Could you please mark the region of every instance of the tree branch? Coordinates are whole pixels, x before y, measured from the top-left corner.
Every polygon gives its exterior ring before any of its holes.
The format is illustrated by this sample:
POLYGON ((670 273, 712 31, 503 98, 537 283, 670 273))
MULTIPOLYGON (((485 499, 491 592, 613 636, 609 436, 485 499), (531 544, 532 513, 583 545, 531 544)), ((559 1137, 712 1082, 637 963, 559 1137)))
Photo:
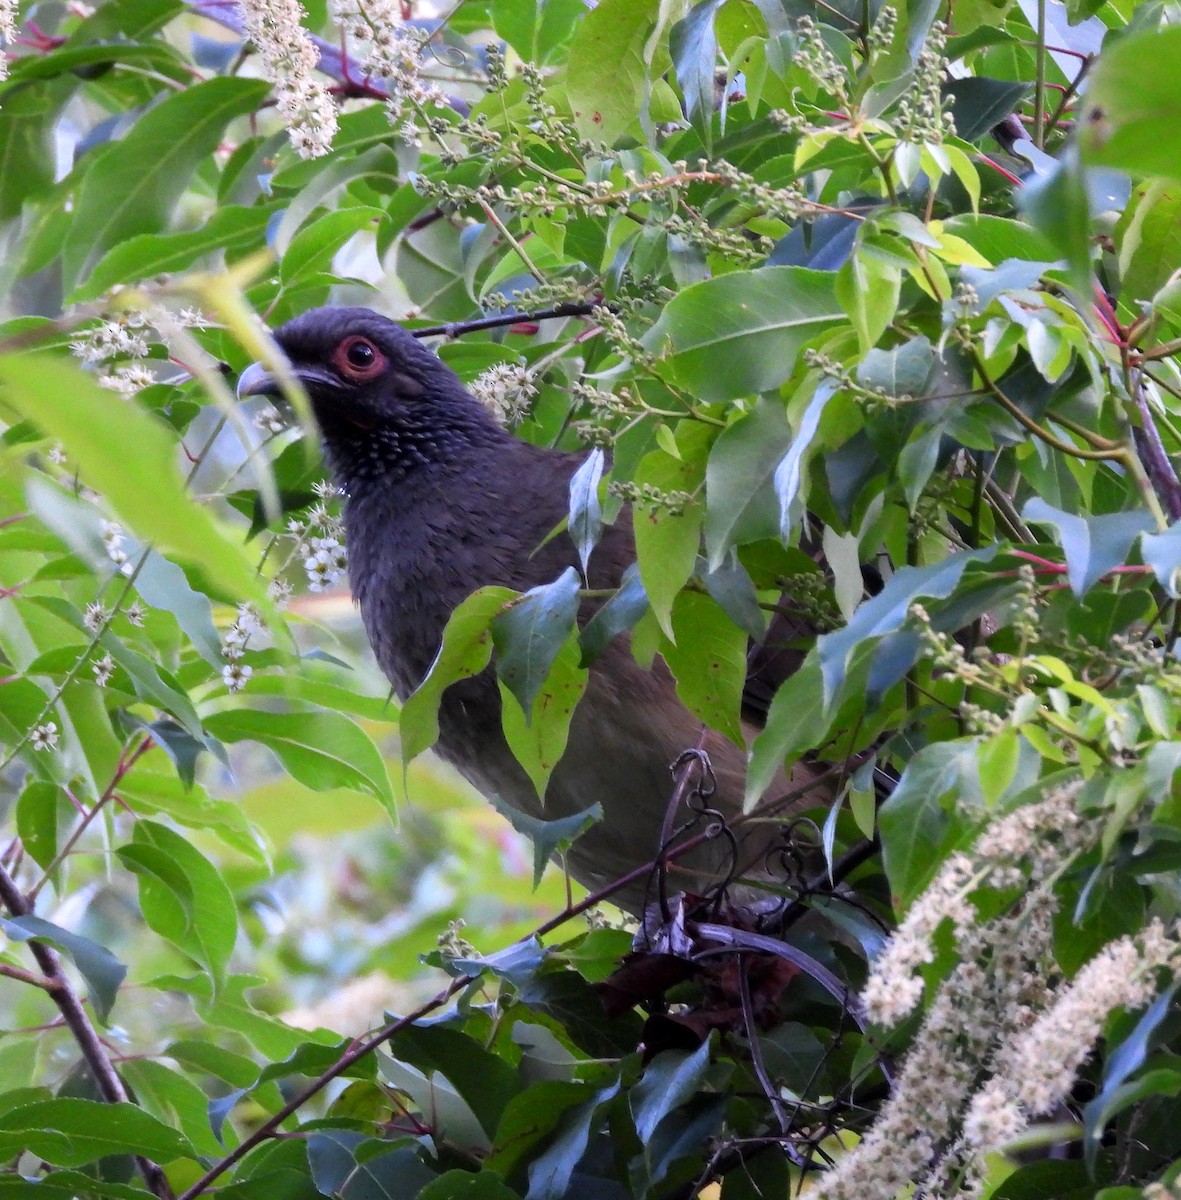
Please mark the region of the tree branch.
POLYGON ((440 336, 452 338, 473 332, 525 323, 538 322, 548 319, 589 316, 598 308, 607 308, 611 311, 617 311, 614 306, 598 301, 586 302, 571 302, 558 305, 551 309, 534 312, 505 314, 466 321, 426 327, 408 331, 416 338, 440 336))
MULTIPOLYGON (((64 971, 57 951, 44 942, 30 939, 28 945, 45 978, 41 984, 53 999, 90 1069, 103 1100, 109 1103, 130 1102, 130 1098, 95 1027, 85 1009, 83 1002, 64 971)), ((0 864, 0 900, 14 917, 31 915, 32 907, 6 869, 0 864)), ((161 1168, 143 1156, 136 1155, 134 1160, 150 1191, 161 1200, 172 1200, 173 1192, 161 1168)))

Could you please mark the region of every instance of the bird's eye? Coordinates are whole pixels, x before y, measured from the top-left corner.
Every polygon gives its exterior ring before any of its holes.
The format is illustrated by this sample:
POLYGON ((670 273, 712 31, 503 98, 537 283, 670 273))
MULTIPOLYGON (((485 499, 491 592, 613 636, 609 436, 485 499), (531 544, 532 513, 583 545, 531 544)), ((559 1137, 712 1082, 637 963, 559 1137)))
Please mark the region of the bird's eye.
POLYGON ((357 380, 362 380, 374 377, 385 367, 386 361, 380 350, 368 339, 359 335, 353 335, 343 340, 337 347, 333 356, 336 365, 344 376, 357 380))

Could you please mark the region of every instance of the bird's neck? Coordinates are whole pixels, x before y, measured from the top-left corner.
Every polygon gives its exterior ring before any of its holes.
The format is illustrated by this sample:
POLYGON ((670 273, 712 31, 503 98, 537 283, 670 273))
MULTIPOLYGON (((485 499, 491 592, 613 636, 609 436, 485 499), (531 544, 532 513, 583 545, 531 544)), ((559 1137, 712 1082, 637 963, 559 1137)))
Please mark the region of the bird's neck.
POLYGON ((498 454, 514 443, 513 436, 481 412, 466 419, 452 421, 445 427, 409 418, 397 423, 385 423, 364 429, 346 422, 325 422, 322 427, 326 455, 336 481, 348 495, 356 498, 374 489, 418 481, 427 484, 441 474, 448 474, 460 463, 498 454))

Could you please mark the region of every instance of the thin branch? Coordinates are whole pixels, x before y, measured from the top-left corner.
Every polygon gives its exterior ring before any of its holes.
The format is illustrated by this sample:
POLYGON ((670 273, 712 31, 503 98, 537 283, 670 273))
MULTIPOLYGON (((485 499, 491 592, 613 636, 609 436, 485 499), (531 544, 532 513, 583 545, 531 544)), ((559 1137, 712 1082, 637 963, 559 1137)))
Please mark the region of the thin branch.
POLYGON ((1139 370, 1135 368, 1129 368, 1129 381, 1142 426, 1132 429, 1137 448, 1152 486, 1161 498, 1170 521, 1181 520, 1181 482, 1163 443, 1145 394, 1139 370))
MULTIPOLYGON (((106 1103, 130 1103, 130 1098, 80 998, 63 969, 60 956, 50 945, 38 940, 29 940, 29 948, 49 985, 46 990, 59 1010, 94 1078, 100 1094, 106 1103)), ((6 869, 0 865, 0 901, 15 918, 32 914, 32 907, 6 869)), ((161 1168, 143 1156, 136 1155, 134 1160, 150 1191, 161 1200, 172 1200, 173 1192, 161 1168)))
POLYGON ((538 322, 549 319, 590 316, 599 308, 605 308, 613 312, 617 311, 615 306, 598 301, 585 302, 571 302, 558 305, 551 309, 525 313, 511 313, 465 321, 425 327, 408 331, 416 338, 440 336, 454 338, 468 333, 532 322, 538 322))

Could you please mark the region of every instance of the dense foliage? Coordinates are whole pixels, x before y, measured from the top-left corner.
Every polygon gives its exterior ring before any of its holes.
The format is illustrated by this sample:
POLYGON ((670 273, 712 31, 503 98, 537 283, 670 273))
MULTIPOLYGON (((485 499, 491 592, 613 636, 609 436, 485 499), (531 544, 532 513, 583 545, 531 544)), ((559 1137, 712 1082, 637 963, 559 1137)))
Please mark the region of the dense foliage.
MULTIPOLYGON (((1179 10, 1161 0, 914 0, 896 8, 868 0, 462 0, 442 15, 387 0, 110 0, 96 5, 1 2, 0 108, 0 864, 0 1196, 463 1197, 835 1196, 1162 1197, 1181 1168, 1181 1025, 1174 1002, 1181 951, 1181 574, 1181 290, 1179 10), (323 302, 367 303, 414 327, 522 439, 595 451, 571 488, 569 530, 586 551, 625 502, 635 510, 639 569, 581 632, 572 573, 520 601, 481 590, 455 615, 432 675, 399 714, 370 663, 343 587, 348 551, 300 394, 288 410, 233 400, 232 377, 256 357, 277 364, 269 326, 323 302), (829 767, 839 801, 789 830, 778 870, 782 937, 666 908, 636 945, 609 908, 584 915, 546 864, 595 814, 563 823, 516 822, 535 854, 423 764, 443 687, 494 660, 511 744, 541 788, 565 741, 568 705, 606 639, 626 635, 641 662, 664 656, 686 706, 738 742, 747 648, 785 603, 813 630, 751 748, 747 821, 768 814, 776 772, 804 756, 829 767)), ((702 789, 688 758, 676 785, 702 789)))

